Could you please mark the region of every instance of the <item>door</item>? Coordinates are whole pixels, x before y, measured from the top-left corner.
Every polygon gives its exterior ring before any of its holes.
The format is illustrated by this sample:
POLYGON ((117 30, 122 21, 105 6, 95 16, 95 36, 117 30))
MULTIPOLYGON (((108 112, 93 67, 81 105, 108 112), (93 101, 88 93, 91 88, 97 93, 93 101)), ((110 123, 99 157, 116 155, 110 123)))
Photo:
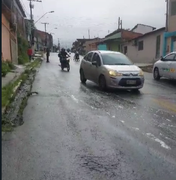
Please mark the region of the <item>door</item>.
POLYGON ((173 43, 173 51, 176 51, 176 38, 175 41, 173 43))
POLYGON ((83 69, 84 73, 85 76, 85 72, 87 67, 87 60, 88 54, 86 54, 83 58, 81 64, 81 68, 83 69))
POLYGON ((176 54, 175 52, 175 56, 172 62, 171 60, 169 64, 170 70, 170 78, 172 79, 176 79, 176 54))
POLYGON ((92 77, 92 81, 95 81, 93 82, 98 83, 100 71, 101 71, 101 61, 100 57, 98 53, 94 53, 92 60, 92 63, 94 60, 97 64, 97 67, 96 65, 92 65, 91 71, 92 77))
POLYGON ((90 71, 92 64, 92 60, 93 52, 91 52, 87 54, 84 64, 84 74, 86 78, 86 79, 90 80, 91 74, 90 76, 90 71))
POLYGON ((162 71, 160 71, 162 76, 167 77, 165 78, 170 78, 171 77, 171 73, 172 69, 171 68, 171 64, 173 61, 175 57, 175 53, 172 53, 164 57, 161 63, 161 68, 160 66, 161 70, 162 71))

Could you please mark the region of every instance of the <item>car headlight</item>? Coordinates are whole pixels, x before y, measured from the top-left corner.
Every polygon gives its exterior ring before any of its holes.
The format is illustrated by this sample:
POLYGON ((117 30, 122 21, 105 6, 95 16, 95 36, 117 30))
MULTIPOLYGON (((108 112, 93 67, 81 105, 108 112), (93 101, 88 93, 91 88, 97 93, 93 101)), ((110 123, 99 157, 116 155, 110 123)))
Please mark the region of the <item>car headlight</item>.
POLYGON ((113 70, 110 70, 109 73, 110 76, 114 76, 114 77, 118 76, 122 76, 122 74, 117 72, 113 70))
POLYGON ((139 76, 144 76, 144 72, 141 70, 140 69, 139 76))

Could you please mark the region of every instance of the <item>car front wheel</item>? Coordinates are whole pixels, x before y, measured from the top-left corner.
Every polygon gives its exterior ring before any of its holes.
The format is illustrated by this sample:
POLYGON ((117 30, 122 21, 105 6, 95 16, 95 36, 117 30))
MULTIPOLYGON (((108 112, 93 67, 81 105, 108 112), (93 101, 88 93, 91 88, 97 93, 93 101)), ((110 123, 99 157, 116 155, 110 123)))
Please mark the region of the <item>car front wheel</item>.
POLYGON ((158 70, 157 66, 154 70, 153 76, 155 80, 160 80, 159 68, 158 70))
POLYGON ((83 84, 85 84, 87 80, 84 75, 84 73, 82 69, 80 71, 80 79, 83 84))
POLYGON ((99 79, 99 86, 101 90, 105 91, 107 89, 106 80, 104 76, 102 74, 99 79))

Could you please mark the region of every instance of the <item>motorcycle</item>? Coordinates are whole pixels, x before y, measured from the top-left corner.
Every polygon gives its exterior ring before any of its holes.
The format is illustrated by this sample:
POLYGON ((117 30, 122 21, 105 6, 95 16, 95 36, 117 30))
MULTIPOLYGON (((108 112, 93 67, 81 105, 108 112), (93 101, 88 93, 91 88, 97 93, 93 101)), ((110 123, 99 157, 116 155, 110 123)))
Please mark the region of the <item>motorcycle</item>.
POLYGON ((70 70, 70 59, 68 58, 64 59, 66 60, 61 61, 61 68, 63 72, 64 68, 67 68, 68 73, 70 70))
POLYGON ((78 62, 80 60, 79 55, 75 55, 74 58, 75 61, 78 62))

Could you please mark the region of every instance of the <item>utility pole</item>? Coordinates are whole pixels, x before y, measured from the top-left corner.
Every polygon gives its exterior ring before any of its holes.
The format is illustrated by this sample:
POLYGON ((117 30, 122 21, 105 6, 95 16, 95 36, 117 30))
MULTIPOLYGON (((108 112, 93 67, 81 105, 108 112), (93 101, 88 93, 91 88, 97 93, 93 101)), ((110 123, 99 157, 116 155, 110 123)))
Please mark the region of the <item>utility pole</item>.
POLYGON ((58 37, 58 49, 60 52, 60 42, 58 37))
POLYGON ((118 29, 122 29, 122 21, 120 17, 118 19, 118 29))
POLYGON ((45 30, 45 45, 47 48, 47 34, 46 30, 47 32, 46 27, 49 23, 45 23, 47 22, 41 24, 44 24, 45 30))
POLYGON ((90 40, 90 29, 88 29, 88 36, 90 40))
POLYGON ((29 2, 30 11, 30 15, 31 29, 31 33, 30 42, 34 53, 34 27, 33 18, 32 9, 34 8, 34 4, 33 6, 32 2, 43 2, 40 0, 28 0, 29 2))

